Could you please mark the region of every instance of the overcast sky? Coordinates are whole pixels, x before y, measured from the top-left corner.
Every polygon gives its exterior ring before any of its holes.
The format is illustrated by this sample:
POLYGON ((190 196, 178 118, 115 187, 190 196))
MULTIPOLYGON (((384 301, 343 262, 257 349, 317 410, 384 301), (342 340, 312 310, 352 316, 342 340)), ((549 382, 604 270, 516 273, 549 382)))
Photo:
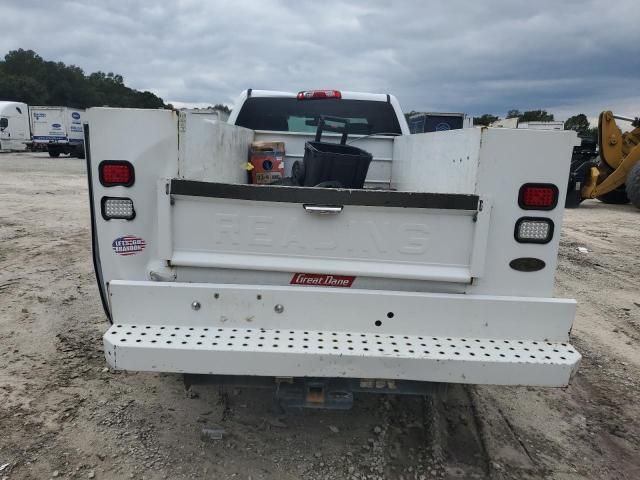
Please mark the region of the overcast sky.
POLYGON ((640 115, 640 10, 638 0, 582 1, 561 0, 405 1, 247 1, 146 0, 138 1, 73 1, 1 0, 0 5, 0 54, 19 47, 34 50, 46 59, 75 64, 89 73, 98 70, 123 74, 127 86, 152 91, 175 105, 231 103, 242 89, 250 88, 295 91, 320 87, 396 94, 405 111, 463 111, 471 114, 494 113, 503 116, 508 109, 548 109, 561 119, 581 111, 594 118, 601 109, 613 109, 619 114, 640 115))

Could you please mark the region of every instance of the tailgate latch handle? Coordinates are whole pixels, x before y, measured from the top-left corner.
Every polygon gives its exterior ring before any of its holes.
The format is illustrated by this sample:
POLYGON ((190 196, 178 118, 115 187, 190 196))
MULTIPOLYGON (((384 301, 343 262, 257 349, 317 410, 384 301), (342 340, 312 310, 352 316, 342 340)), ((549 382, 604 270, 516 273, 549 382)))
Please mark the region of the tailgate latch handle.
POLYGON ((324 215, 333 214, 337 214, 341 213, 343 209, 343 205, 327 205, 307 204, 303 204, 303 207, 307 212, 324 215))

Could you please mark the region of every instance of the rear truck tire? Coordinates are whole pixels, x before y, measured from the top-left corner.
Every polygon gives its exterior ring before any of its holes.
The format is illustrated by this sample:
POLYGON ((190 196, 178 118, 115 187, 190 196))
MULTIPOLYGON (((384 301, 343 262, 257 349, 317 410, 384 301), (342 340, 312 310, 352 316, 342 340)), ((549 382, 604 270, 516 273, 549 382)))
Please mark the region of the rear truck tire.
POLYGON ((84 159, 85 157, 85 155, 84 146, 80 145, 79 147, 78 145, 75 149, 74 155, 79 159, 84 159))
POLYGON ((578 208, 583 200, 580 188, 577 188, 577 181, 571 174, 568 184, 566 197, 565 202, 565 208, 578 208))
POLYGON ((628 198, 632 204, 636 207, 640 209, 640 162, 635 164, 631 169, 627 176, 626 181, 626 191, 628 198))
POLYGON ((49 148, 48 153, 51 158, 58 158, 60 155, 60 151, 56 149, 50 149, 49 148))
POLYGON ((629 198, 626 191, 625 185, 622 185, 617 188, 611 191, 597 197, 597 199, 604 203, 611 204, 625 204, 629 203, 629 198))
POLYGON ((577 155, 577 158, 571 162, 567 191, 565 202, 565 208, 578 208, 584 199, 581 190, 587 180, 591 167, 597 165, 597 160, 594 158, 589 158, 585 159, 582 155, 577 155))

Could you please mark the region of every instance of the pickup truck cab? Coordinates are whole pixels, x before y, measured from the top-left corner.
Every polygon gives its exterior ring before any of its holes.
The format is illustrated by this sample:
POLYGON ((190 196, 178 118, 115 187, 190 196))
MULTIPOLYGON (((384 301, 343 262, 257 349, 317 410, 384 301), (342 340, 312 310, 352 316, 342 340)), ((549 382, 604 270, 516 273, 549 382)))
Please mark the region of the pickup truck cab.
MULTIPOLYGON (((341 92, 334 90, 293 93, 253 90, 247 90, 241 94, 236 103, 237 107, 231 113, 227 122, 256 131, 256 141, 284 141, 286 146, 285 173, 290 176, 293 162, 303 158, 305 142, 314 138, 320 115, 346 118, 350 120, 350 136, 358 140, 353 144, 372 153, 374 157, 367 180, 367 186, 382 186, 388 188, 390 185, 393 136, 409 135, 409 129, 399 103, 392 95, 351 92, 341 92), (306 94, 309 98, 298 99, 306 94)), ((337 142, 340 137, 335 133, 332 140, 337 142)))
MULTIPOLYGON (((574 300, 553 298, 554 280, 566 182, 575 132, 472 128, 410 135, 398 101, 392 96, 327 90, 295 93, 248 90, 241 95, 227 124, 173 111, 95 108, 88 110, 85 128, 92 219, 94 264, 105 309, 113 324, 103 337, 107 364, 118 369, 185 373, 191 379, 278 384, 278 393, 293 404, 316 407, 349 405, 354 390, 421 394, 435 385, 451 383, 566 386, 579 363, 580 355, 568 342, 576 307, 574 300), (320 114, 351 119, 349 142, 373 154, 364 189, 349 189, 247 184, 246 164, 249 147, 255 141, 285 142, 285 171, 303 157, 304 143, 312 139, 320 114)), ((341 136, 329 134, 326 141, 338 141, 341 136)))

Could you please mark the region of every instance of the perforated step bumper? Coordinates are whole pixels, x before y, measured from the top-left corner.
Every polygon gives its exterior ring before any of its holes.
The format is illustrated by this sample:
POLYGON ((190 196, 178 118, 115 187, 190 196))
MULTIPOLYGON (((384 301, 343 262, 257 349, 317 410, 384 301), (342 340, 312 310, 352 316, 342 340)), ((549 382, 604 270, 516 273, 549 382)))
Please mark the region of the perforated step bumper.
POLYGON ((105 356, 110 366, 117 369, 205 374, 305 377, 371 378, 479 384, 565 386, 580 362, 581 356, 570 344, 520 340, 430 337, 332 331, 220 328, 118 324, 112 326, 104 336, 105 356))

